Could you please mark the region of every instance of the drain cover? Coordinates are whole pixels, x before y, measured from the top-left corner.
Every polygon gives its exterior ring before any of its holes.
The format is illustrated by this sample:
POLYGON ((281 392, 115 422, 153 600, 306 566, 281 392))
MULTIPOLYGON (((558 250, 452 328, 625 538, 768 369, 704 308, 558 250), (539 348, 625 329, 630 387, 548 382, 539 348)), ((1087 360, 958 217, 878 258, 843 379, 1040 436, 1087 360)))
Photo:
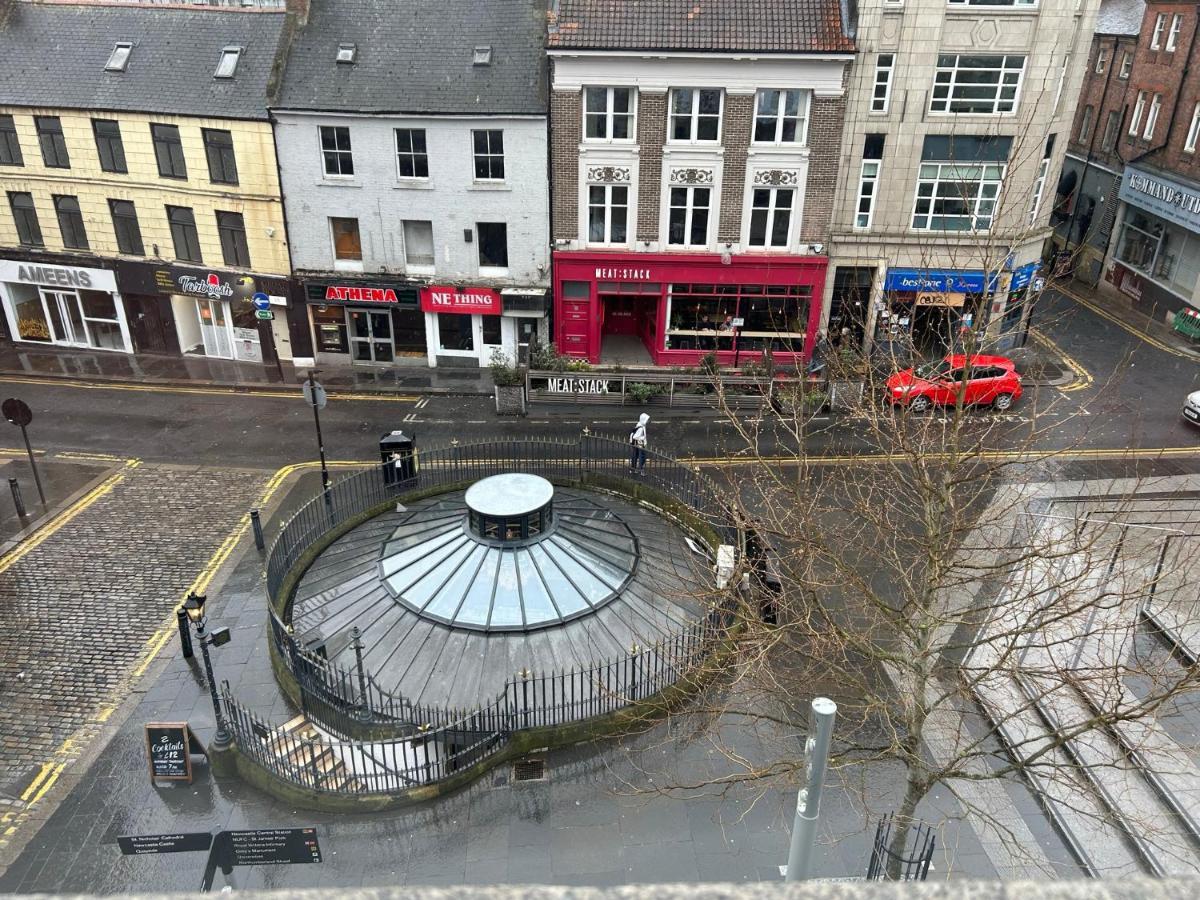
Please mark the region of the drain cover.
POLYGON ((536 758, 532 758, 517 761, 514 765, 513 779, 517 782, 544 781, 546 776, 544 759, 536 758))

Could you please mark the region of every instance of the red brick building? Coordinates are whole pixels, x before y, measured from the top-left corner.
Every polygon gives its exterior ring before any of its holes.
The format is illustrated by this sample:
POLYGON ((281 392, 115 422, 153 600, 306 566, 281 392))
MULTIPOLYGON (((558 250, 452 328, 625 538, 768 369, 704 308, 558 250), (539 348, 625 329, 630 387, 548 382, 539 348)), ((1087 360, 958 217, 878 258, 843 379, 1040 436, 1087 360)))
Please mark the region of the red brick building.
POLYGON ((593 361, 692 366, 710 352, 724 365, 755 359, 769 349, 781 363, 799 362, 811 355, 819 323, 828 260, 824 253, 839 165, 846 72, 854 51, 838 0, 733 0, 700 6, 689 0, 661 0, 654 16, 641 5, 600 0, 558 0, 550 21, 552 218, 556 342, 563 353, 593 361))

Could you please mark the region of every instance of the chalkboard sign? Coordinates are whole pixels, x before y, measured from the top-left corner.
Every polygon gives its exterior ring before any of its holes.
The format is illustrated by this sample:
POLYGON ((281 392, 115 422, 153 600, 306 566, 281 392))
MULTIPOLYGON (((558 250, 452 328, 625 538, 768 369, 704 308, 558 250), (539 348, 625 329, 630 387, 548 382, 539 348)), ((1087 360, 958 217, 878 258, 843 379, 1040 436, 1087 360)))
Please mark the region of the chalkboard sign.
POLYGON ((192 734, 186 722, 179 723, 148 723, 145 728, 151 779, 192 781, 191 753, 203 751, 192 734))

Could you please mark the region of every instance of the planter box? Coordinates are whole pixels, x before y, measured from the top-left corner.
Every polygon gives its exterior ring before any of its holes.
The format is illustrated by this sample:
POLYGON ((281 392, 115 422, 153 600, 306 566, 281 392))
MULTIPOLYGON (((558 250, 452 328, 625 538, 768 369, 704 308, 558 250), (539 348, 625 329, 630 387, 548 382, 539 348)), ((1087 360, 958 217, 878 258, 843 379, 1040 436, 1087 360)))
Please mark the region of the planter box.
POLYGON ((526 407, 525 388, 522 384, 514 386, 494 386, 496 410, 497 414, 503 416, 526 416, 526 407))
POLYGON ((859 379, 855 380, 830 380, 829 385, 829 409, 834 410, 842 410, 854 408, 862 401, 864 393, 864 380, 859 379))

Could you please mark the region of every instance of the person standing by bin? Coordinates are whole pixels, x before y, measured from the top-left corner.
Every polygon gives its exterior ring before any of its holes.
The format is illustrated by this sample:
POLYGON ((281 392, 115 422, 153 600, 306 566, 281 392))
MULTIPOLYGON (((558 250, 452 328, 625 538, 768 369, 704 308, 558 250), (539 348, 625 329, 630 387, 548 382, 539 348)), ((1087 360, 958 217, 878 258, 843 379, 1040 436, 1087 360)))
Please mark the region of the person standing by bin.
POLYGON ((636 474, 644 476, 646 460, 647 432, 646 427, 649 421, 649 415, 644 413, 639 416, 638 423, 630 435, 631 454, 630 459, 630 474, 636 474))

